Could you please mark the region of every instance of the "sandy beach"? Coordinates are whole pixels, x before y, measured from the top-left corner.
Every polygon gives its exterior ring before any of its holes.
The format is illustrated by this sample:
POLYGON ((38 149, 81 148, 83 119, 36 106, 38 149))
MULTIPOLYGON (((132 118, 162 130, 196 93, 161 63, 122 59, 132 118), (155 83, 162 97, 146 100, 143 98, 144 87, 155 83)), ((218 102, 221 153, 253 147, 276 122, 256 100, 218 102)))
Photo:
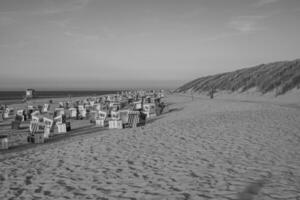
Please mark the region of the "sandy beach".
POLYGON ((300 108, 288 105, 262 102, 248 102, 217 99, 213 100, 197 97, 192 101, 191 96, 169 95, 166 101, 171 103, 169 112, 150 120, 144 128, 113 130, 97 128, 83 121, 80 128, 74 131, 74 136, 64 137, 41 145, 25 144, 0 153, 0 199, 142 199, 250 199, 279 200, 283 199, 300 200, 300 108))

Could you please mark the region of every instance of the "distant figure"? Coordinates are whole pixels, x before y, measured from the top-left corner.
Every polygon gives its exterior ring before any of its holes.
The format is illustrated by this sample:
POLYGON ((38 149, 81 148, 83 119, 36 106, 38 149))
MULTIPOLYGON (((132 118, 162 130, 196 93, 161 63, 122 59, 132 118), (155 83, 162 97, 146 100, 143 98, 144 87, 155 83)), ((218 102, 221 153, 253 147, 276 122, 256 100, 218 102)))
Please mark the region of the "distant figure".
POLYGON ((213 99, 214 97, 214 92, 215 92, 214 88, 211 88, 210 93, 210 98, 213 99))

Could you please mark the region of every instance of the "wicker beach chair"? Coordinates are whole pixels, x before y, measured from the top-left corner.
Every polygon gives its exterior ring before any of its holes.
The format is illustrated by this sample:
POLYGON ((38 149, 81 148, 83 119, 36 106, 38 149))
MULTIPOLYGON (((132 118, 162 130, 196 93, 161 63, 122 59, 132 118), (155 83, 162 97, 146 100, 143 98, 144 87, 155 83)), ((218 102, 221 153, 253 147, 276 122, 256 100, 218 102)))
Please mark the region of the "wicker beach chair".
POLYGON ((86 118, 87 111, 86 110, 85 106, 84 105, 80 105, 78 106, 79 114, 81 119, 86 118))
POLYGON ((70 114, 71 119, 72 118, 76 118, 77 114, 77 109, 75 108, 69 108, 70 114))
POLYGON ((4 112, 3 117, 5 119, 9 118, 10 111, 7 107, 4 112))
POLYGON ((45 132, 41 131, 40 127, 40 123, 39 122, 31 121, 30 126, 30 130, 29 134, 27 138, 28 138, 28 142, 37 143, 44 143, 44 133, 45 132))
POLYGON ((128 113, 129 115, 129 110, 120 110, 119 112, 120 116, 120 120, 121 119, 123 124, 128 124, 128 120, 129 116, 128 113))
POLYGON ((103 111, 100 111, 99 109, 97 117, 95 120, 95 123, 97 127, 105 127, 105 120, 107 116, 107 113, 103 111))
POLYGON ((120 113, 119 112, 111 111, 111 120, 119 120, 120 118, 120 113))
POLYGON ((63 119, 62 115, 60 115, 54 118, 55 125, 57 123, 63 123, 63 119))
POLYGON ((142 109, 142 102, 140 101, 136 101, 138 102, 134 102, 134 110, 137 110, 142 109))
POLYGON ((94 109, 100 111, 101 107, 101 104, 99 103, 97 103, 93 105, 94 109))
POLYGON ((44 104, 42 111, 45 113, 48 112, 50 107, 49 104, 44 104))
POLYGON ((58 116, 66 114, 65 113, 65 112, 64 108, 55 108, 55 115, 58 116))
POLYGON ((120 121, 120 114, 119 112, 111 111, 111 117, 109 121, 109 128, 117 129, 121 129, 123 128, 122 121, 121 119, 120 121))
POLYGON ((23 119, 20 121, 24 121, 24 115, 23 114, 24 110, 17 110, 17 113, 15 113, 23 119))
POLYGON ((8 135, 0 135, 0 149, 8 149, 9 148, 8 143, 8 135))
POLYGON ((48 118, 44 117, 43 120, 45 125, 44 130, 44 137, 45 139, 49 139, 50 136, 53 136, 51 134, 53 127, 54 121, 48 118))
POLYGON ((105 120, 107 116, 107 113, 103 111, 98 111, 99 116, 97 117, 100 119, 105 120))
POLYGON ((128 124, 124 126, 127 127, 133 128, 137 127, 138 122, 139 124, 139 120, 140 112, 138 111, 129 111, 128 116, 128 124))
POLYGON ((1 109, 0 114, 0 122, 4 121, 4 113, 1 109))

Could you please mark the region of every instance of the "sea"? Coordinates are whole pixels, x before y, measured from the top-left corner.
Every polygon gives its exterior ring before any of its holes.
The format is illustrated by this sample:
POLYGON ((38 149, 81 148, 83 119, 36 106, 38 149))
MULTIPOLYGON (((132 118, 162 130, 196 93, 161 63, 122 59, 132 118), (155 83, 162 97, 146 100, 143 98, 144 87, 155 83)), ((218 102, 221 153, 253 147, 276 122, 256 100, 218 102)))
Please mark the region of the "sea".
MULTIPOLYGON (((118 92, 117 90, 103 90, 99 91, 95 90, 80 90, 76 91, 72 90, 60 91, 39 91, 35 90, 35 94, 34 98, 36 99, 51 98, 57 98, 72 97, 91 96, 96 96, 108 94, 114 94, 118 92)), ((12 100, 19 101, 24 99, 25 97, 26 92, 24 91, 0 91, 0 101, 8 101, 12 100)))

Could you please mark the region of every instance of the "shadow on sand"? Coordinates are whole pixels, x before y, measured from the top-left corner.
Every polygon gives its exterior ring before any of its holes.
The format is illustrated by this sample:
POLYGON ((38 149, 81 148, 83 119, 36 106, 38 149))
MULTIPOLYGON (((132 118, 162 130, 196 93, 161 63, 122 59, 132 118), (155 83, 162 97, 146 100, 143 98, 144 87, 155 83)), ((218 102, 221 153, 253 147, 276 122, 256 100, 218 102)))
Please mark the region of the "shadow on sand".
MULTIPOLYGON (((96 127, 92 125, 87 125, 89 126, 86 126, 78 128, 66 133, 67 134, 58 134, 53 137, 45 142, 46 143, 39 144, 27 143, 9 147, 9 149, 1 150, 0 151, 2 155, 9 153, 21 152, 22 151, 38 147, 39 146, 46 145, 57 142, 65 140, 67 140, 73 137, 85 135, 90 134, 101 131, 107 130, 107 128, 104 128, 96 127)), ((0 160, 1 161, 7 159, 5 158, 1 159, 0 160)))
POLYGON ((178 112, 183 110, 185 108, 183 107, 179 108, 175 108, 169 109, 169 111, 163 114, 165 114, 173 112, 178 112))
POLYGON ((164 118, 165 117, 161 115, 159 116, 158 116, 154 118, 152 118, 146 121, 146 125, 149 124, 150 124, 160 119, 164 118))

